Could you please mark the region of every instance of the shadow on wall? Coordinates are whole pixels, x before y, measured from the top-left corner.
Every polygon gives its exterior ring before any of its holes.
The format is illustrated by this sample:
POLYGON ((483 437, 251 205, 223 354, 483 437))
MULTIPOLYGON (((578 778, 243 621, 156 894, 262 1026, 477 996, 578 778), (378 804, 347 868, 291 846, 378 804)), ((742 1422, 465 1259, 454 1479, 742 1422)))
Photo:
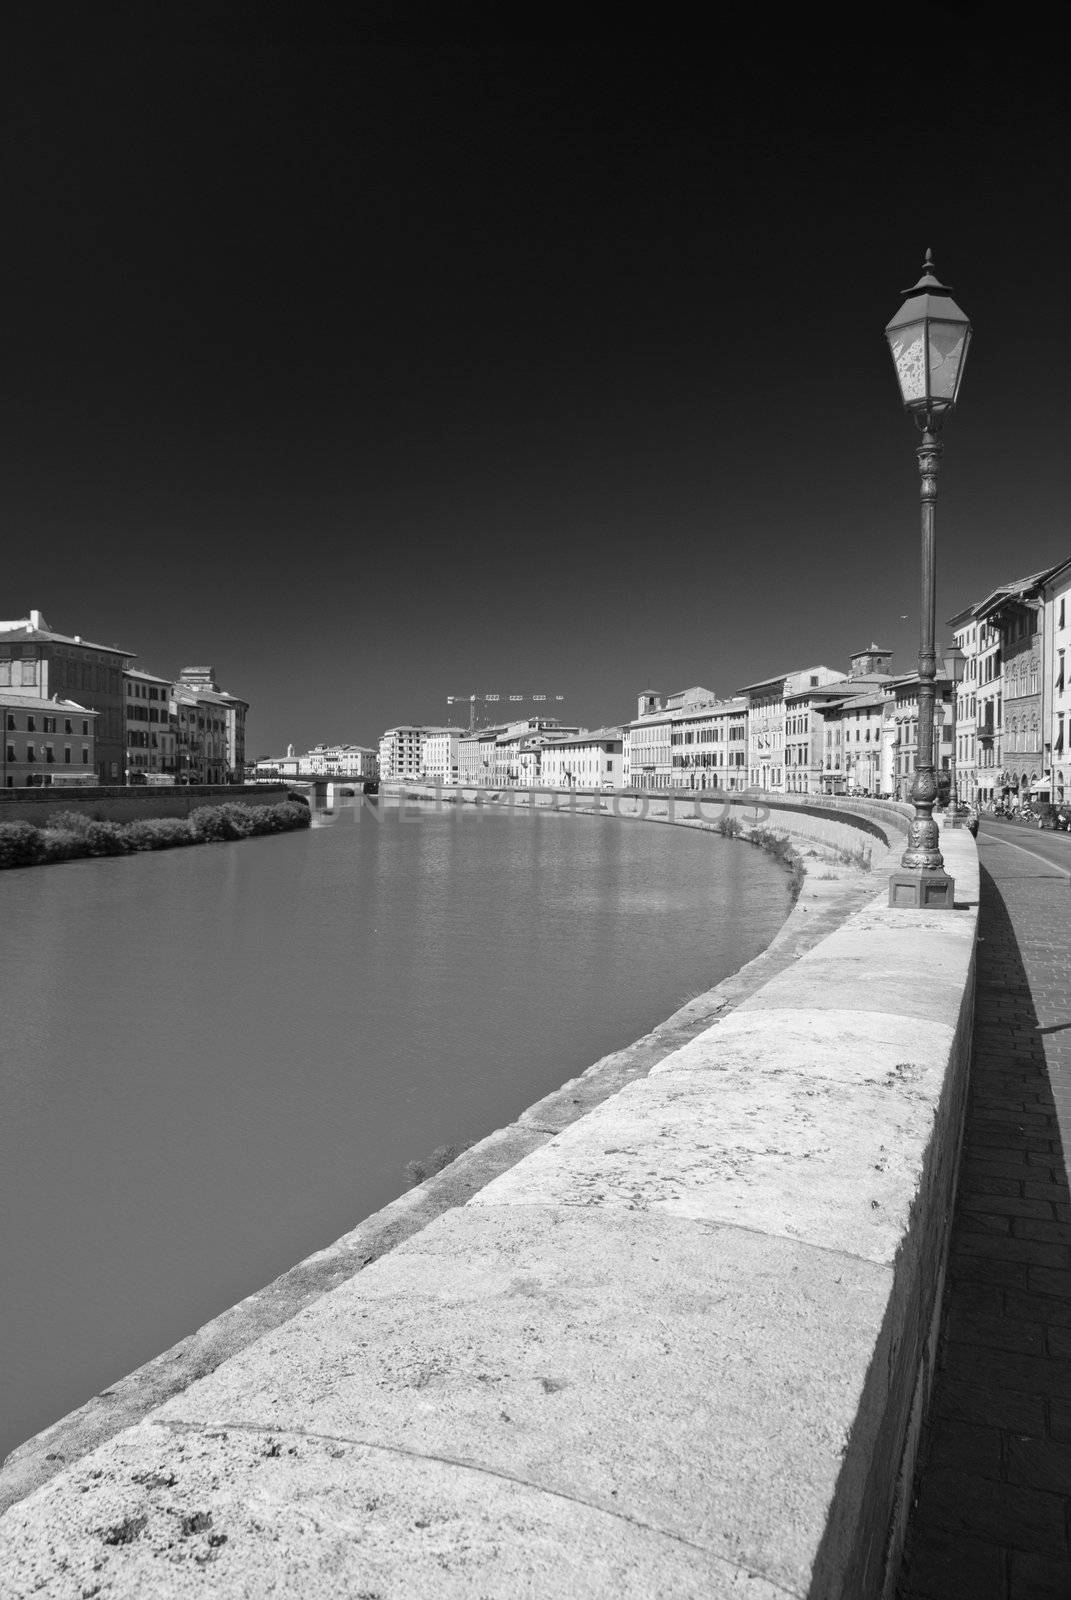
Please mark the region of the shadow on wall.
MULTIPOLYGON (((1071 1449, 1070 1355, 1071 1345, 1071 1230, 1067 1168, 1043 1038, 1071 1027, 1067 1020, 1041 1029, 1008 905, 989 873, 983 869, 974 1052, 936 1379, 921 1448, 898 1596, 903 1600, 965 1592, 980 1600, 1007 1593, 1071 1595, 1071 1564, 1065 1523, 1071 1504, 1067 1462, 1071 1449)), ((1067 1046, 1054 1039, 1049 1054, 1067 1046)))

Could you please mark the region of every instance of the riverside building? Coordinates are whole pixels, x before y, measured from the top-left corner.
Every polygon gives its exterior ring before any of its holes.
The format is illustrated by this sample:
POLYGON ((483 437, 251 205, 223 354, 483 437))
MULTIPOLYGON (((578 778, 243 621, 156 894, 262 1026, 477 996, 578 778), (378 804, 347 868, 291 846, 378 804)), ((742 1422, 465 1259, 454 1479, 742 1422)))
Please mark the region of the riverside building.
MULTIPOLYGON (((888 732, 887 742, 889 769, 883 780, 883 789, 897 799, 908 801, 917 766, 918 740, 919 676, 917 672, 893 679, 885 714, 888 732)), ((951 782, 952 722, 952 683, 939 669, 935 682, 933 761, 939 796, 947 799, 951 782)))
POLYGON ((788 789, 786 747, 786 732, 790 715, 793 722, 794 780, 803 781, 802 768, 811 769, 813 752, 807 692, 834 683, 845 684, 845 675, 822 665, 790 672, 744 687, 740 694, 746 699, 748 727, 748 781, 751 786, 777 793, 785 793, 788 789), (793 711, 789 714, 787 702, 792 699, 793 711))
POLYGON ((342 743, 331 745, 319 744, 297 760, 298 770, 294 775, 304 771, 312 776, 323 776, 334 779, 351 780, 365 782, 374 781, 378 775, 378 757, 373 749, 356 744, 342 743))
POLYGON ((884 705, 891 681, 892 652, 873 643, 850 657, 848 674, 821 684, 813 681, 821 669, 809 669, 786 679, 784 694, 785 791, 817 795, 864 791, 879 793, 884 705))
POLYGON ((420 780, 421 774, 421 755, 426 728, 418 725, 399 725, 386 730, 380 739, 378 759, 381 780, 400 779, 420 780))
POLYGON ((24 618, 0 622, 0 690, 17 689, 31 698, 48 700, 55 696, 96 712, 93 746, 96 774, 101 783, 122 783, 125 760, 125 701, 122 674, 134 661, 135 653, 83 639, 80 635, 66 636, 51 629, 39 610, 33 609, 24 618))
POLYGON ((188 706, 191 696, 199 708, 196 714, 196 731, 200 736, 199 760, 202 772, 215 774, 203 777, 201 782, 220 783, 242 775, 246 766, 245 733, 249 703, 229 692, 219 689, 213 666, 187 666, 182 669, 175 686, 176 711, 180 705, 188 706))
POLYGON ((622 728, 622 785, 642 789, 684 788, 689 790, 712 788, 737 790, 746 787, 747 705, 745 698, 720 699, 715 693, 698 685, 664 697, 649 688, 638 696, 638 717, 622 728))
POLYGON ((621 727, 606 727, 581 732, 543 744, 541 751, 541 766, 538 782, 544 786, 557 789, 586 789, 619 788, 622 783, 622 756, 623 740, 621 727))
POLYGON ((494 775, 495 747, 498 736, 505 732, 505 724, 500 724, 480 730, 467 732, 459 736, 458 747, 458 759, 459 781, 462 785, 477 787, 490 785, 494 775))
POLYGON ((1046 575, 1043 571, 1000 587, 977 607, 979 621, 987 623, 997 635, 1003 706, 1003 727, 999 758, 999 782, 1002 795, 1018 804, 1049 790, 1044 776, 1047 763, 1042 730, 1042 706, 1041 677, 1043 636, 1041 628, 1042 586, 1046 575))
POLYGON ((0 787, 51 786, 68 783, 97 784, 98 778, 95 761, 94 730, 99 713, 72 701, 57 698, 41 699, 20 689, 0 688, 0 712, 4 725, 0 787))
POLYGON ((455 785, 459 780, 459 743, 465 730, 459 727, 430 727, 424 730, 420 760, 422 777, 429 781, 455 785))
POLYGON ((172 696, 172 681, 129 667, 123 673, 125 740, 125 761, 124 776, 126 783, 139 774, 174 772, 175 733, 171 723, 170 708, 172 696))
POLYGON ((948 620, 955 644, 962 650, 964 657, 963 677, 957 692, 954 736, 955 756, 955 786, 960 801, 976 805, 980 799, 978 730, 979 637, 982 628, 977 619, 977 607, 972 605, 948 620))
POLYGON ((1042 644, 1043 680, 1044 685, 1042 716, 1049 756, 1050 798, 1055 803, 1071 799, 1071 558, 1049 570, 1041 588, 1044 603, 1042 644))

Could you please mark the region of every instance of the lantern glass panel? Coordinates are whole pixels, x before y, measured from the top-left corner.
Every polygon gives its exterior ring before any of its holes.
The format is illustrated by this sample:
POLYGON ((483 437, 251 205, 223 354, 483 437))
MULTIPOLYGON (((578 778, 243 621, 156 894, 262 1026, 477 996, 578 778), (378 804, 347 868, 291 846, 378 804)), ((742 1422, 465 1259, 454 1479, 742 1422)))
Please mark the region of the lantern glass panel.
POLYGON ((925 322, 921 321, 890 330, 888 336, 892 355, 905 407, 927 401, 926 383, 925 322))
POLYGON ((943 401, 950 404, 955 400, 960 370, 965 353, 967 327, 964 323, 930 320, 929 329, 930 390, 933 401, 943 401))

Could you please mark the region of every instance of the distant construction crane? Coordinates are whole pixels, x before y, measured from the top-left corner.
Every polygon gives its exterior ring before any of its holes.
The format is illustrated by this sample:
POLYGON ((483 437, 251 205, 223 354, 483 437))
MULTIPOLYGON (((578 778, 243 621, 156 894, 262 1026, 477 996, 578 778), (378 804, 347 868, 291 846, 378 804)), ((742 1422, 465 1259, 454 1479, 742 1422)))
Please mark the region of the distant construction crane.
POLYGON ((497 692, 479 693, 474 692, 468 695, 447 695, 447 704, 451 706, 461 704, 467 705, 469 714, 468 730, 470 734, 476 731, 477 705, 484 707, 484 718, 488 715, 486 707, 502 703, 512 705, 563 703, 565 695, 535 694, 502 694, 497 692))

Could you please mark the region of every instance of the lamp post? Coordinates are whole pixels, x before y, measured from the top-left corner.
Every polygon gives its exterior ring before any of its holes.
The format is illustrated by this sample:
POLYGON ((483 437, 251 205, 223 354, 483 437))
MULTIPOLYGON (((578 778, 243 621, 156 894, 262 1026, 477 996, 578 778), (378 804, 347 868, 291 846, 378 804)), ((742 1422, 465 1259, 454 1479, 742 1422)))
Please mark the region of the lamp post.
POLYGON ((915 809, 900 870, 890 876, 890 906, 953 909, 954 882, 945 872, 932 813, 937 790, 934 768, 935 646, 935 513, 942 446, 938 437, 945 415, 956 403, 971 331, 968 319, 935 274, 931 252, 927 250, 921 278, 906 294, 904 304, 885 329, 905 409, 912 414, 923 436, 917 454, 921 478, 921 616, 918 663, 919 705, 916 769, 910 797, 915 809))
POLYGON ((958 812, 957 734, 958 694, 959 687, 963 681, 966 663, 965 652, 957 645, 953 645, 946 651, 943 661, 943 672, 950 681, 952 690, 951 703, 952 716, 951 723, 950 824, 954 828, 959 825, 958 812))

